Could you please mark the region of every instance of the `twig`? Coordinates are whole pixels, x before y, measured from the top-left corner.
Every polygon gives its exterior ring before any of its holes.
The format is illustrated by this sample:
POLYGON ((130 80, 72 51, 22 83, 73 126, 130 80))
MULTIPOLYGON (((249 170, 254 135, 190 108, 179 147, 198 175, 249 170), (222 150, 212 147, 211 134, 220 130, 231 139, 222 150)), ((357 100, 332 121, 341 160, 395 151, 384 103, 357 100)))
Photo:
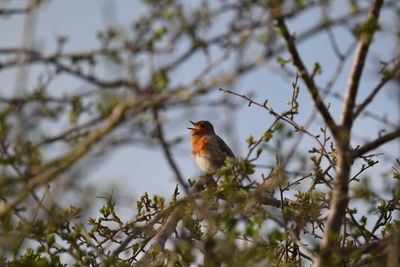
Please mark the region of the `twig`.
POLYGON ((294 42, 294 38, 290 34, 283 19, 284 18, 277 18, 277 25, 284 39, 287 48, 291 57, 293 65, 296 67, 299 74, 306 86, 308 91, 312 98, 314 103, 320 114, 323 118, 329 129, 335 137, 338 132, 338 128, 323 101, 320 95, 317 87, 314 82, 314 81, 308 72, 298 52, 294 42))
POLYGON ((355 118, 365 109, 368 104, 370 104, 375 97, 377 95, 387 82, 391 80, 396 74, 400 69, 400 61, 389 71, 391 75, 387 75, 381 78, 380 82, 373 88, 369 94, 362 103, 357 106, 354 112, 353 117, 355 118))
POLYGON ((301 242, 299 238, 296 234, 292 229, 290 229, 288 230, 289 234, 293 240, 293 242, 303 250, 312 260, 314 262, 316 258, 316 255, 307 247, 301 242))
MULTIPOLYGON (((174 211, 174 210, 181 202, 178 201, 166 209, 159 212, 149 221, 143 226, 135 227, 133 232, 122 242, 118 248, 113 251, 112 255, 113 257, 117 257, 128 245, 136 236, 137 234, 142 232, 145 230, 151 229, 152 227, 164 217, 174 211)), ((124 226, 125 227, 129 226, 128 225, 128 224, 124 226)), ((130 221, 129 225, 133 223, 131 222, 130 221)))
MULTIPOLYGON (((357 45, 352 67, 348 80, 343 103, 340 121, 341 125, 350 129, 355 118, 353 115, 354 107, 361 77, 364 68, 365 62, 371 41, 370 38, 363 37, 361 36, 357 45)), ((372 2, 372 6, 368 14, 368 19, 371 18, 375 19, 376 23, 377 23, 379 17, 379 13, 384 0, 376 0, 372 2)), ((364 33, 372 36, 375 31, 368 33, 364 33)))
POLYGON ((400 128, 399 128, 389 133, 380 137, 369 143, 368 143, 354 151, 353 152, 353 158, 355 158, 359 157, 368 152, 382 145, 383 144, 393 140, 400 137, 400 128))
MULTIPOLYGON (((288 123, 293 126, 296 130, 304 133, 309 136, 317 142, 326 155, 328 155, 327 151, 326 151, 324 146, 318 138, 307 130, 302 126, 299 125, 293 120, 284 115, 279 114, 275 112, 272 108, 267 107, 266 103, 262 104, 255 101, 245 95, 242 95, 227 89, 219 88, 219 90, 229 94, 235 95, 240 97, 248 101, 249 105, 254 104, 258 106, 263 108, 273 115, 275 118, 280 119, 288 123)), ((327 158, 328 160, 333 167, 333 163, 332 160, 328 157, 327 158)))
POLYGON ((24 7, 22 8, 0 8, 0 16, 8 16, 18 14, 23 14, 28 13, 32 11, 39 6, 42 2, 43 1, 33 0, 24 7))
MULTIPOLYGON (((153 254, 150 254, 155 253, 164 249, 165 244, 167 240, 176 229, 177 224, 181 219, 181 211, 176 205, 174 208, 175 210, 171 213, 166 221, 160 228, 156 235, 154 237, 154 241, 151 246, 148 250, 150 253, 146 253, 137 263, 136 266, 148 266, 143 264, 150 260, 153 254)), ((191 196, 191 195, 200 191, 209 178, 208 176, 202 176, 193 184, 189 191, 187 195, 182 201, 187 201, 191 196)), ((117 255, 115 252, 113 256, 117 255)))
POLYGON ((157 132, 157 136, 160 142, 162 149, 167 160, 171 168, 175 174, 175 177, 178 182, 183 188, 186 194, 189 190, 187 185, 184 180, 183 181, 182 175, 177 165, 174 160, 170 150, 170 147, 168 143, 165 139, 162 124, 160 120, 157 107, 156 106, 153 110, 154 117, 156 125, 157 132))
MULTIPOLYGON (((331 77, 327 82, 321 96, 323 100, 331 91, 333 87, 338 79, 340 74, 342 71, 346 61, 348 57, 351 53, 356 43, 350 45, 344 54, 343 58, 340 58, 333 73, 331 77)), ((284 162, 283 165, 285 166, 289 163, 295 152, 298 146, 299 146, 304 135, 302 134, 298 134, 292 144, 289 150, 284 158, 284 162)), ((315 119, 317 114, 317 110, 314 106, 309 113, 303 125, 304 129, 308 129, 315 119)))

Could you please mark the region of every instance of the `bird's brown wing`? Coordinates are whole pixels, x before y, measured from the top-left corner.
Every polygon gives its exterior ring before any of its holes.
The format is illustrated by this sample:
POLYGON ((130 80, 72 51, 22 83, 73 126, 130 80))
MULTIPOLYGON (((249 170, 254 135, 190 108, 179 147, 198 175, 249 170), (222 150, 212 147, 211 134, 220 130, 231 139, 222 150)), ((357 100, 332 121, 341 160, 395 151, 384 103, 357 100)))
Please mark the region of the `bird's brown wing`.
POLYGON ((235 156, 231 149, 229 147, 223 140, 223 139, 218 136, 217 135, 218 143, 218 144, 221 150, 222 150, 230 157, 236 158, 235 157, 235 156))

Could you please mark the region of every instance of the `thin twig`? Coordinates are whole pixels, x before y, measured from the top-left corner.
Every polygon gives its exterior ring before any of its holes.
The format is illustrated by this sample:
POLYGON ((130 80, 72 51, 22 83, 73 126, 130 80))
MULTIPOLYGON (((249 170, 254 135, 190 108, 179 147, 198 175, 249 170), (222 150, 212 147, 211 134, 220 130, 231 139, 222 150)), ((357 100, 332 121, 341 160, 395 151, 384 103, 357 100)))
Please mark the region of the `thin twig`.
MULTIPOLYGON (((219 90, 232 95, 238 96, 248 101, 249 105, 253 104, 263 108, 273 115, 274 117, 282 120, 288 123, 293 126, 296 130, 304 133, 316 141, 319 145, 326 155, 328 155, 328 152, 326 151, 324 146, 318 138, 318 137, 314 135, 307 130, 302 126, 298 124, 293 120, 288 117, 287 116, 276 113, 273 109, 268 107, 266 103, 262 104, 255 101, 248 97, 248 96, 237 93, 230 90, 229 89, 219 88, 219 90)), ((333 167, 333 163, 332 160, 328 157, 327 158, 328 160, 333 167)))
POLYGON ((361 104, 357 105, 353 115, 354 119, 355 118, 365 109, 368 104, 370 104, 375 97, 380 91, 388 81, 392 80, 400 69, 400 61, 389 71, 391 75, 387 75, 381 78, 380 82, 373 88, 369 94, 361 104))
POLYGON ((314 81, 307 70, 299 54, 295 45, 295 41, 293 37, 289 32, 283 18, 277 18, 277 25, 282 35, 292 60, 293 65, 296 67, 299 74, 306 86, 308 91, 312 98, 314 103, 320 114, 323 118, 329 129, 335 137, 338 132, 338 128, 333 119, 330 113, 324 103, 321 97, 317 87, 314 82, 314 81))
POLYGON ((370 142, 359 148, 353 152, 353 158, 355 158, 359 157, 368 152, 382 145, 383 144, 393 140, 400 137, 400 128, 399 128, 389 133, 378 138, 371 142, 370 142))
POLYGON ((183 179, 182 175, 178 167, 173 158, 170 148, 169 143, 165 140, 165 136, 162 124, 159 117, 159 112, 157 107, 156 106, 153 110, 154 117, 156 125, 157 132, 157 136, 160 142, 162 149, 167 160, 171 168, 175 174, 175 177, 178 182, 183 188, 186 194, 189 190, 187 185, 183 179))

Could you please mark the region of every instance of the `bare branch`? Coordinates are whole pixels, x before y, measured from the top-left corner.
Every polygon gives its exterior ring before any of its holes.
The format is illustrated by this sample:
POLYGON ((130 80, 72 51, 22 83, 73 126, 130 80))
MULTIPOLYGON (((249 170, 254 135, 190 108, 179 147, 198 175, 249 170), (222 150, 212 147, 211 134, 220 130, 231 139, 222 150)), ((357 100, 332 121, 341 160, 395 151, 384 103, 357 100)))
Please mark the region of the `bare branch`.
POLYGON ((160 121, 157 107, 153 109, 154 118, 156 123, 157 132, 158 132, 157 136, 159 140, 162 147, 162 149, 167 160, 171 168, 175 174, 175 176, 179 184, 183 187, 185 192, 187 193, 188 191, 188 187, 184 180, 180 171, 172 156, 168 142, 165 140, 164 133, 162 125, 162 122, 160 121))
MULTIPOLYGON (((345 65, 345 62, 353 49, 355 45, 355 43, 349 46, 346 50, 342 57, 339 58, 338 62, 334 71, 331 77, 327 82, 322 91, 322 99, 329 95, 333 87, 337 81, 345 65)), ((285 159, 285 166, 290 161, 301 142, 303 135, 301 134, 296 136, 289 150, 286 154, 285 159)), ((313 106, 312 110, 309 113, 303 125, 304 129, 308 129, 315 119, 317 114, 317 109, 313 106)))
MULTIPOLYGON (((337 251, 338 242, 340 238, 340 231, 348 203, 349 178, 352 164, 352 155, 349 147, 350 141, 350 134, 352 126, 354 120, 353 113, 357 92, 359 87, 359 83, 370 43, 375 29, 370 32, 361 34, 357 47, 352 69, 349 78, 341 113, 340 124, 340 131, 334 136, 337 145, 336 156, 337 154, 336 176, 334 182, 334 188, 332 194, 331 207, 330 207, 326 226, 321 246, 321 251, 315 263, 315 267, 325 266, 338 263, 333 262, 332 252, 337 251)), ((367 18, 373 20, 373 23, 377 23, 379 13, 383 0, 374 0, 367 18)))
MULTIPOLYGON (((365 33, 361 33, 359 41, 357 45, 352 67, 348 80, 347 87, 345 93, 340 122, 344 127, 348 127, 350 129, 354 120, 353 111, 355 103, 360 81, 365 62, 371 41, 375 31, 374 28, 371 32, 365 33), (368 34, 368 37, 363 36, 368 34)), ((379 13, 384 0, 376 0, 372 2, 372 6, 368 14, 367 20, 373 19, 376 24, 379 17, 379 13)))
POLYGON ((400 137, 400 128, 397 129, 390 133, 380 137, 377 139, 371 142, 366 144, 360 148, 354 151, 353 156, 353 158, 356 158, 386 143, 400 137))
MULTIPOLYGON (((281 114, 276 113, 272 108, 267 107, 267 106, 268 105, 259 103, 244 95, 242 95, 227 89, 219 88, 219 90, 224 92, 227 93, 238 96, 248 101, 249 101, 249 105, 254 104, 258 106, 263 108, 273 115, 276 118, 284 121, 291 125, 298 131, 304 133, 316 141, 319 145, 326 155, 328 155, 327 151, 326 151, 324 146, 318 138, 302 126, 298 124, 293 120, 286 116, 286 114, 281 115, 281 114)), ((329 157, 328 156, 328 160, 333 167, 333 163, 329 157)))
POLYGON ((354 119, 365 109, 368 104, 370 104, 375 97, 380 91, 388 81, 392 80, 392 79, 400 69, 400 62, 399 60, 389 72, 388 75, 384 75, 381 79, 379 83, 374 87, 366 98, 362 103, 357 106, 354 112, 353 117, 354 119))
POLYGON ((38 7, 41 3, 41 1, 37 0, 32 0, 31 2, 24 7, 22 8, 0 8, 0 16, 7 16, 19 14, 23 14, 31 12, 34 9, 38 7))
POLYGON ((308 72, 298 52, 294 42, 294 38, 290 34, 283 19, 284 18, 277 18, 277 25, 283 37, 290 55, 293 64, 297 69, 300 76, 304 82, 306 86, 308 91, 312 98, 317 109, 321 115, 324 121, 334 136, 337 136, 338 128, 323 101, 320 95, 317 87, 314 82, 314 81, 308 72))

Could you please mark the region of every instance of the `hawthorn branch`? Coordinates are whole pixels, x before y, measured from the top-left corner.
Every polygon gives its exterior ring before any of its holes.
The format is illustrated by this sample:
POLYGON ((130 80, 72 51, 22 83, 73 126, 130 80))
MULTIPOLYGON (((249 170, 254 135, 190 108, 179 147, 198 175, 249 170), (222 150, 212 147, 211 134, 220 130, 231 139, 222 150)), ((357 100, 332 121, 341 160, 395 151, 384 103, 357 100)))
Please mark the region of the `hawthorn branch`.
POLYGON ((306 86, 308 91, 311 96, 314 103, 318 111, 334 136, 336 136, 338 132, 338 128, 333 119, 330 113, 324 103, 319 93, 319 91, 312 77, 307 70, 299 54, 295 45, 295 40, 289 32, 287 27, 282 17, 277 18, 277 26, 279 29, 285 42, 287 48, 293 64, 296 68, 299 74, 306 86))
MULTIPOLYGON (((328 155, 328 153, 325 149, 325 147, 318 138, 318 137, 314 135, 303 127, 287 116, 288 113, 279 114, 276 112, 271 108, 267 106, 266 102, 263 104, 257 102, 245 95, 239 94, 230 90, 222 88, 219 88, 220 91, 240 97, 248 101, 249 106, 253 104, 263 108, 269 112, 271 114, 278 120, 282 120, 291 125, 298 131, 304 133, 316 141, 319 145, 326 155, 328 155)), ((333 166, 333 162, 332 161, 329 157, 327 158, 331 165, 333 166)))
POLYGON ((184 189, 186 193, 189 191, 188 187, 184 180, 182 175, 176 163, 173 158, 168 142, 165 140, 165 136, 162 124, 160 121, 157 107, 153 109, 154 118, 156 123, 157 135, 158 138, 165 156, 170 166, 173 171, 178 182, 184 189))
MULTIPOLYGON (((360 81, 364 67, 369 48, 372 40, 372 37, 375 31, 369 32, 370 30, 366 33, 361 33, 359 41, 357 45, 352 67, 348 80, 343 103, 341 116, 340 123, 344 126, 350 129, 355 118, 353 115, 354 108, 360 81), (362 35, 371 35, 371 37, 367 37, 362 35)), ((369 11, 367 20, 372 19, 377 23, 379 17, 379 13, 384 0, 374 0, 371 8, 369 11)))
MULTIPOLYGON (((153 237, 154 240, 148 251, 138 262, 136 266, 147 266, 148 261, 150 261, 152 256, 156 253, 163 250, 166 242, 176 229, 177 225, 181 219, 182 215, 181 211, 178 206, 174 206, 174 209, 159 230, 153 237)), ((256 199, 264 205, 279 207, 297 204, 297 202, 285 199, 283 200, 279 200, 275 198, 267 196, 263 196, 263 192, 265 191, 266 187, 265 185, 261 185, 247 196, 248 197, 256 199)), ((210 176, 206 175, 200 177, 192 186, 184 199, 181 200, 183 203, 187 201, 192 201, 196 205, 199 210, 203 208, 195 203, 194 199, 195 195, 202 190, 203 187, 207 182, 210 176)), ((132 239, 130 239, 129 242, 125 242, 118 248, 118 252, 112 255, 117 256, 128 244, 132 239)), ((206 213, 204 217, 209 217, 206 213)))
POLYGON ((124 119, 126 113, 127 114, 131 115, 156 106, 165 101, 175 96, 180 91, 173 91, 169 93, 152 97, 147 96, 141 97, 130 97, 116 106, 110 116, 97 128, 90 132, 86 138, 75 146, 68 154, 48 163, 43 167, 44 171, 32 177, 26 186, 20 190, 16 196, 7 202, 0 210, 0 217, 3 216, 21 202, 25 200, 32 190, 41 185, 49 182, 56 178, 60 174, 69 168, 89 151, 93 144, 98 141, 124 119))
MULTIPOLYGON (((168 239, 176 229, 177 225, 181 219, 181 211, 179 207, 175 207, 175 210, 173 210, 165 222, 160 228, 158 232, 153 237, 154 240, 148 251, 138 262, 136 266, 147 266, 146 264, 151 258, 153 254, 164 249, 165 244, 168 239)), ((194 194, 200 191, 209 178, 206 176, 202 176, 193 184, 189 191, 187 195, 182 201, 187 201, 194 194)), ((117 251, 122 251, 121 246, 117 251)), ((115 256, 119 253, 114 253, 115 256)))
POLYGON ((366 144, 353 152, 353 157, 354 159, 361 156, 366 153, 388 142, 400 137, 400 128, 399 128, 387 134, 382 136, 371 142, 366 144))
MULTIPOLYGON (((133 231, 120 245, 120 246, 115 249, 112 254, 113 257, 117 257, 120 253, 124 251, 128 245, 139 233, 144 232, 150 231, 156 223, 157 223, 163 218, 167 216, 176 209, 176 207, 182 203, 182 201, 177 201, 177 202, 165 209, 155 214, 152 219, 148 221, 145 225, 135 227, 133 231)), ((127 223, 121 228, 118 230, 121 230, 126 227, 132 226, 135 223, 139 221, 138 218, 136 218, 127 223)))
MULTIPOLYGON (((343 103, 338 134, 334 135, 337 146, 337 156, 336 175, 334 181, 334 188, 332 194, 331 206, 328 213, 327 224, 322 241, 320 254, 315 263, 315 267, 325 266, 333 264, 337 264, 340 262, 332 262, 335 258, 331 256, 338 251, 338 242, 340 238, 340 230, 346 213, 346 209, 348 205, 348 197, 349 179, 353 157, 349 146, 350 142, 350 134, 354 119, 353 112, 355 104, 355 100, 359 88, 359 84, 364 66, 370 43, 375 29, 367 33, 361 33, 356 49, 355 55, 347 86, 343 103), (370 37, 362 36, 369 33, 370 37)), ((368 19, 374 20, 377 24, 380 9, 383 2, 382 0, 374 0, 371 8, 368 14, 368 19)))
POLYGON ((386 84, 388 82, 393 79, 393 78, 400 69, 400 60, 399 62, 395 64, 388 74, 381 78, 380 82, 373 88, 369 94, 362 103, 357 106, 356 107, 355 112, 354 110, 353 118, 355 118, 366 108, 368 104, 370 104, 375 97, 386 84))

